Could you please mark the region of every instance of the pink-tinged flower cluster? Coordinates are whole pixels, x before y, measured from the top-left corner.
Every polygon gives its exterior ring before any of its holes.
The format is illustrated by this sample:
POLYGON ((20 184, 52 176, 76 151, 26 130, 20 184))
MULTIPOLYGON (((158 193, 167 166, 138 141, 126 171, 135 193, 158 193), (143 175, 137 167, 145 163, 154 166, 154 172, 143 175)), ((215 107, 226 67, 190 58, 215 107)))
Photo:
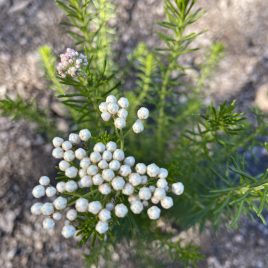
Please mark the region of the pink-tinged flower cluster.
POLYGON ((61 61, 58 63, 57 68, 58 74, 63 78, 64 78, 68 75, 72 76, 70 77, 75 77, 81 70, 82 67, 87 65, 88 63, 86 56, 70 48, 67 48, 65 53, 60 55, 60 57, 61 61))

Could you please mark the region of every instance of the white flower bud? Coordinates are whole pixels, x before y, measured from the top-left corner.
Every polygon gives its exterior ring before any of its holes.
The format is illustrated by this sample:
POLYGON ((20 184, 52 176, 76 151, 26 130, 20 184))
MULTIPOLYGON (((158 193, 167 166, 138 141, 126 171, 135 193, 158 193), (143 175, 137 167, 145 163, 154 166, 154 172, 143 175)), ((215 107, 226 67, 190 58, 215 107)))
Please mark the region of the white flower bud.
POLYGON ((114 178, 115 174, 114 174, 113 170, 109 169, 106 169, 102 171, 102 176, 104 180, 109 182, 110 181, 114 178))
POLYGON ((128 111, 125 109, 119 109, 118 114, 117 112, 118 117, 126 120, 126 119, 128 115, 128 111))
POLYGON ((87 170, 85 169, 80 169, 78 173, 79 177, 81 178, 87 175, 87 170))
POLYGON ((90 165, 87 169, 87 173, 88 175, 93 176, 97 174, 98 172, 98 167, 95 165, 90 165))
POLYGON ((52 216, 54 220, 59 221, 62 219, 62 214, 58 212, 54 212, 52 216))
POLYGON ((80 167, 84 169, 87 169, 91 163, 90 159, 87 157, 83 158, 80 162, 80 167))
POLYGON ((135 201, 139 201, 141 200, 137 197, 139 196, 133 195, 132 195, 128 197, 128 202, 131 203, 135 201))
POLYGON ((87 129, 83 129, 81 130, 80 130, 79 134, 79 138, 83 141, 88 141, 91 137, 91 132, 87 129))
POLYGON ((50 181, 49 177, 45 176, 41 176, 39 180, 40 185, 46 186, 49 185, 50 181))
POLYGON ((90 159, 92 163, 98 163, 102 158, 99 152, 92 152, 90 155, 90 159))
POLYGON ((145 175, 143 175, 142 177, 141 175, 142 181, 141 183, 143 184, 147 184, 148 180, 148 177, 145 175))
POLYGON ((160 179, 166 179, 168 176, 168 170, 164 168, 160 168, 159 175, 158 175, 160 179))
POLYGON ((160 188, 164 188, 165 189, 168 185, 168 183, 166 179, 162 178, 160 179, 158 179, 157 182, 157 187, 160 188))
POLYGON ((72 143, 69 141, 65 141, 62 143, 62 147, 64 151, 67 151, 72 149, 72 143))
POLYGON ((43 205, 42 203, 38 202, 36 203, 34 203, 31 207, 31 213, 34 215, 40 215, 41 213, 41 209, 43 205))
POLYGON ((82 148, 78 148, 75 152, 75 156, 78 160, 82 160, 85 156, 86 158, 86 151, 82 148))
POLYGON ((107 210, 112 211, 114 209, 114 205, 111 201, 110 203, 107 203, 105 207, 107 210))
POLYGON ((54 220, 50 218, 45 218, 43 221, 43 228, 47 230, 50 230, 54 228, 55 224, 54 220))
POLYGON ((119 106, 115 103, 109 103, 107 107, 108 112, 113 115, 117 114, 118 110, 119 110, 119 106))
POLYGON ((128 183, 126 183, 122 191, 122 192, 124 195, 128 195, 128 196, 132 194, 133 194, 134 190, 134 188, 132 184, 128 183))
POLYGON ((57 159, 61 159, 63 157, 63 153, 64 153, 62 149, 63 148, 57 147, 55 148, 54 148, 52 152, 52 156, 57 159))
POLYGON ((73 151, 71 150, 69 150, 65 152, 63 156, 64 160, 68 162, 70 162, 74 160, 75 159, 75 155, 73 151))
POLYGON ((107 143, 106 146, 107 150, 111 152, 114 152, 117 148, 117 146, 115 142, 111 141, 107 143))
POLYGON ((157 177, 160 171, 160 169, 157 165, 153 163, 153 164, 148 165, 147 168, 147 174, 151 177, 157 177))
POLYGON ((161 200, 161 206, 166 209, 168 209, 172 207, 173 205, 173 199, 170 197, 167 196, 165 197, 161 200))
POLYGON ((137 112, 137 115, 139 119, 144 120, 148 119, 149 115, 149 110, 146 108, 145 107, 141 107, 137 112))
POLYGON ((115 206, 115 215, 120 218, 122 218, 126 216, 128 212, 128 208, 123 204, 119 204, 115 206))
POLYGON ((160 218, 160 215, 161 211, 157 206, 154 206, 150 207, 147 211, 147 213, 150 219, 152 220, 156 220, 160 218))
POLYGON ((55 137, 54 139, 53 137, 52 143, 54 147, 60 147, 64 141, 63 139, 59 137, 55 137))
POLYGON ((47 197, 51 197, 55 196, 56 192, 56 188, 52 186, 48 186, 50 187, 47 187, 46 192, 47 197))
POLYGON ((118 176, 116 177, 112 180, 112 186, 114 190, 118 191, 123 189, 125 184, 125 180, 121 177, 118 176))
POLYGON ((80 183, 80 187, 83 188, 91 187, 93 183, 91 178, 89 177, 91 176, 85 176, 81 178, 80 183))
POLYGON ((110 211, 106 209, 102 209, 99 213, 98 216, 100 220, 101 221, 105 222, 111 219, 111 213, 110 211))
POLYGON ((77 190, 78 189, 78 185, 77 184, 74 180, 71 180, 65 183, 65 190, 68 192, 73 192, 77 190))
POLYGON ((120 161, 123 161, 125 157, 125 156, 124 152, 120 149, 116 149, 113 154, 113 159, 120 161))
POLYGON ((92 177, 92 179, 93 185, 101 185, 104 181, 103 177, 98 173, 92 177))
POLYGON ((88 206, 88 211, 93 214, 96 215, 97 215, 102 208, 102 206, 100 202, 98 201, 93 201, 89 203, 88 206))
POLYGON ((79 144, 80 143, 80 139, 78 134, 74 133, 71 133, 69 136, 69 141, 73 144, 79 144))
POLYGON ((143 205, 141 201, 137 200, 132 202, 131 203, 130 208, 133 213, 136 214, 140 214, 143 210, 143 205))
POLYGON ((121 176, 126 177, 131 174, 131 169, 129 165, 122 165, 120 168, 119 173, 121 176))
POLYGON ((145 200, 142 202, 144 207, 148 207, 149 203, 149 202, 145 200))
POLYGON ((41 208, 41 211, 43 215, 48 216, 53 214, 54 212, 54 208, 52 203, 47 202, 43 204, 41 208))
POLYGON ((58 210, 63 210, 67 205, 67 199, 63 197, 60 196, 56 198, 53 203, 54 207, 58 210))
POLYGON ((110 194, 112 190, 111 189, 110 185, 107 183, 103 183, 105 184, 99 185, 98 189, 101 194, 106 195, 110 194))
POLYGON ((136 120, 132 127, 133 131, 133 132, 138 134, 142 132, 143 132, 144 128, 144 126, 141 120, 137 119, 139 120, 136 120))
POLYGON ((152 194, 149 188, 147 187, 142 187, 139 191, 139 198, 142 200, 149 200, 151 198, 152 194))
POLYGON ((114 124, 117 129, 122 129, 126 127, 126 120, 123 118, 118 117, 118 119, 117 117, 114 121, 114 124))
POLYGON ((106 102, 109 103, 116 103, 117 102, 117 98, 113 95, 110 95, 106 97, 106 102))
POLYGON ((125 158, 124 163, 125 164, 130 166, 130 167, 134 166, 135 162, 135 158, 133 156, 129 156, 125 158))
POLYGON ((106 122, 110 120, 111 116, 111 114, 107 112, 103 112, 102 114, 101 112, 101 118, 104 119, 102 120, 106 122))
POLYGON ((150 185, 149 188, 153 194, 154 190, 155 192, 156 187, 154 185, 150 185))
POLYGON ((118 103, 120 107, 125 109, 128 108, 129 104, 129 102, 127 98, 123 97, 121 97, 118 101, 118 103))
POLYGON ((99 105, 99 110, 102 112, 107 112, 107 108, 108 104, 107 102, 101 102, 99 105))
POLYGON ((73 237, 75 234, 76 230, 74 226, 70 225, 66 225, 62 228, 62 232, 61 233, 63 237, 67 239, 73 237))
POLYGON ((97 152, 101 153, 105 151, 106 148, 104 144, 100 142, 99 142, 95 144, 93 148, 94 151, 97 152))
POLYGON ((151 201, 153 204, 157 204, 161 201, 159 199, 153 196, 151 199, 151 201))
POLYGON ((173 183, 172 186, 172 192, 177 195, 181 195, 184 191, 184 185, 180 182, 176 182, 178 183, 173 183))
POLYGON ((145 164, 143 163, 137 163, 135 167, 136 172, 142 175, 146 174, 147 168, 145 164))
POLYGON ((166 191, 162 188, 156 188, 154 192, 154 197, 160 200, 162 200, 166 195, 166 191))
POLYGON ((108 223, 106 222, 99 221, 96 226, 95 228, 96 230, 99 234, 103 234, 107 232, 109 227, 108 228, 108 223))
POLYGON ((134 187, 140 185, 142 181, 142 180, 141 176, 137 173, 131 173, 129 176, 129 181, 134 187))
POLYGON ((61 160, 59 163, 59 168, 61 171, 65 171, 66 169, 70 167, 70 166, 69 162, 65 161, 66 160, 61 160))
POLYGON ((68 210, 66 214, 66 218, 71 221, 74 221, 77 217, 77 211, 75 209, 71 209, 69 210, 68 210))
POLYGON ((36 198, 40 198, 44 196, 45 194, 45 190, 44 186, 40 185, 38 185, 34 187, 32 191, 32 195, 36 198))
POLYGON ((109 162, 111 160, 112 160, 113 155, 112 154, 110 151, 107 150, 103 152, 102 157, 103 159, 109 162))
POLYGON ((98 167, 101 169, 107 169, 109 166, 106 160, 102 159, 104 160, 102 160, 98 163, 98 167))
POLYGON ((77 199, 75 203, 75 207, 78 212, 86 212, 88 209, 88 200, 84 198, 80 198, 78 199, 77 199))
POLYGON ((109 164, 109 168, 113 170, 114 171, 120 170, 119 169, 121 165, 119 161, 117 160, 112 160, 109 164))
POLYGON ((78 173, 78 169, 75 167, 70 167, 66 169, 65 172, 65 176, 67 176, 69 178, 74 178, 76 177, 78 173))
POLYGON ((61 181, 63 182, 58 182, 56 186, 56 188, 59 193, 63 193, 65 190, 65 182, 61 181))

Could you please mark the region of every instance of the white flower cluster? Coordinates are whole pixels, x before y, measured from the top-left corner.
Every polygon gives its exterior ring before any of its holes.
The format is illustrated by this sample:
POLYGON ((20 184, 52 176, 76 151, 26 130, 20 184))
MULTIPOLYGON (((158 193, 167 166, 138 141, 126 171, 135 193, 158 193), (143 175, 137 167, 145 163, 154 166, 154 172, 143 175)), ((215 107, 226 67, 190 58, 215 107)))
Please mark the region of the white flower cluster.
MULTIPOLYGON (((109 121, 112 117, 114 120, 114 124, 117 129, 122 129, 126 127, 126 122, 128 114, 128 110, 129 102, 127 98, 123 97, 121 97, 118 101, 115 96, 111 95, 107 96, 107 97, 105 102, 100 103, 99 108, 101 112, 101 118, 105 121, 109 121)), ((149 115, 149 111, 147 108, 143 107, 138 110, 137 114, 138 118, 133 125, 132 128, 135 133, 141 133, 144 129, 143 120, 144 120, 148 119, 149 115)))
POLYGON ((58 63, 57 68, 56 66, 59 75, 64 78, 68 75, 75 77, 81 68, 82 66, 86 66, 88 63, 87 59, 86 59, 85 55, 74 50, 70 48, 67 48, 65 53, 60 55, 60 59, 61 59, 60 63, 58 63))

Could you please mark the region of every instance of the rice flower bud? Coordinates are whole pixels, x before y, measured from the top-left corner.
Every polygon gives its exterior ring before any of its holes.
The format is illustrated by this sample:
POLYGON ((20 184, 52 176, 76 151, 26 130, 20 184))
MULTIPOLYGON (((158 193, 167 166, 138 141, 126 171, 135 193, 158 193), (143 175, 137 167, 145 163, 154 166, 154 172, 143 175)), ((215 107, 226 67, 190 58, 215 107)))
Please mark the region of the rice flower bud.
POLYGON ((52 141, 53 146, 56 147, 60 147, 64 141, 62 138, 58 137, 54 137, 52 141))
POLYGON ((144 120, 148 119, 149 115, 149 110, 147 108, 143 107, 142 107, 137 111, 137 115, 140 120, 144 120))
POLYGON ((112 211, 114 208, 114 204, 112 202, 108 202, 110 203, 107 203, 105 207, 107 210, 112 211))
POLYGON ((148 165, 147 168, 147 174, 151 177, 157 177, 160 171, 160 169, 157 165, 153 163, 153 164, 148 165))
POLYGON ((149 206, 149 202, 145 200, 142 202, 144 207, 148 207, 149 206))
POLYGON ((135 201, 140 201, 139 197, 135 195, 130 195, 128 198, 128 202, 131 203, 135 201))
POLYGON ((65 183, 65 191, 69 192, 73 192, 77 190, 78 189, 78 185, 77 185, 76 181, 72 180, 68 181, 65 183))
POLYGON ((59 212, 54 212, 52 216, 54 220, 59 221, 62 219, 62 214, 59 212))
POLYGON ((142 175, 146 174, 147 168, 145 164, 143 163, 137 163, 135 167, 136 172, 142 175))
POLYGON ((178 183, 173 183, 172 186, 172 192, 176 195, 181 195, 184 191, 184 185, 180 182, 176 182, 178 183))
POLYGON ((61 171, 65 171, 66 169, 70 167, 70 163, 64 160, 61 160, 59 163, 59 168, 61 171))
POLYGON ((38 185, 34 187, 32 191, 32 195, 36 198, 40 198, 44 196, 45 194, 45 190, 44 186, 40 185, 38 185))
POLYGON ((72 148, 72 143, 69 141, 64 141, 62 144, 62 149, 65 151, 71 150, 72 148))
POLYGON ((55 227, 55 223, 53 219, 49 218, 45 218, 43 221, 43 228, 47 230, 50 230, 54 228, 55 227))
POLYGON ((117 129, 122 129, 126 127, 126 120, 123 118, 119 117, 114 120, 114 124, 117 129))
POLYGON ((127 109, 129 105, 129 102, 127 98, 123 97, 121 97, 118 101, 119 106, 122 108, 127 109))
POLYGON ((46 186, 49 185, 50 181, 49 177, 47 176, 41 176, 39 180, 40 185, 46 186))
POLYGON ((137 173, 131 173, 129 176, 129 181, 134 187, 140 185, 142 181, 142 180, 141 176, 137 173))
POLYGON ((110 181, 115 177, 115 175, 113 171, 114 170, 108 169, 106 169, 102 171, 102 176, 104 180, 109 182, 110 181))
POLYGON ((111 183, 114 190, 118 191, 123 189, 125 184, 125 180, 121 177, 118 176, 116 177, 112 180, 112 183, 111 183))
POLYGON ((55 196, 56 192, 57 192, 55 187, 51 186, 50 186, 46 189, 46 193, 47 197, 51 197, 55 196))
POLYGON ((81 140, 80 139, 79 135, 75 133, 71 133, 69 136, 69 141, 73 144, 79 144, 81 140))
POLYGON ((168 176, 168 170, 164 168, 160 168, 160 170, 158 176, 160 179, 166 179, 168 176))
POLYGON ((43 204, 41 208, 41 211, 43 215, 48 216, 53 214, 54 212, 54 208, 52 203, 47 202, 43 204))
POLYGON ((87 169, 87 173, 88 175, 93 176, 97 174, 98 172, 98 167, 95 165, 90 165, 87 169))
POLYGON ((152 195, 152 194, 149 188, 147 187, 142 187, 139 191, 139 198, 142 200, 150 200, 152 195))
POLYGON ((103 183, 105 184, 99 185, 98 189, 101 194, 106 195, 110 194, 112 190, 109 184, 107 183, 103 183))
POLYGON ((131 203, 130 208, 133 213, 136 214, 140 214, 143 210, 143 205, 141 201, 137 200, 132 202, 131 203))
POLYGON ((102 209, 99 213, 98 216, 100 220, 101 221, 106 222, 110 220, 111 218, 111 213, 110 211, 106 209, 102 209))
POLYGON ((66 225, 62 228, 62 232, 61 233, 63 237, 67 239, 73 237, 75 234, 76 230, 74 226, 70 225, 66 225))
POLYGON ((99 221, 96 226, 95 228, 96 230, 99 234, 103 234, 107 232, 109 228, 108 225, 108 223, 106 222, 99 221))
POLYGON ((160 215, 161 211, 157 206, 154 206, 150 207, 147 211, 147 213, 150 219, 152 220, 156 220, 160 218, 160 215))
POLYGON ((117 148, 117 144, 115 142, 111 141, 106 144, 106 149, 111 152, 114 152, 117 148))
POLYGON ((107 109, 109 113, 113 115, 117 114, 118 110, 119 110, 119 106, 115 103, 108 103, 107 109))
POLYGON ((66 218, 70 221, 74 221, 77 217, 77 211, 75 209, 71 209, 69 210, 68 210, 66 214, 66 218))
POLYGON ((141 120, 139 119, 137 119, 133 125, 132 128, 134 133, 138 134, 142 132, 143 132, 144 128, 144 126, 141 120))
POLYGON ((142 177, 141 175, 142 181, 141 183, 143 184, 147 184, 148 180, 148 177, 145 175, 143 175, 142 177))
POLYGON ((83 129, 79 131, 79 138, 83 141, 88 141, 91 137, 91 132, 87 129, 83 129))
POLYGON ((111 116, 111 114, 107 112, 103 112, 102 114, 101 112, 101 118, 104 119, 102 120, 106 122, 110 120, 111 116))
POLYGON ((59 193, 63 193, 65 190, 65 182, 61 181, 62 182, 58 182, 56 186, 56 188, 59 193))
POLYGON ((34 215, 40 215, 41 213, 41 209, 43 205, 42 203, 38 202, 34 203, 31 207, 31 213, 34 215))
POLYGON ((151 201, 153 204, 157 204, 161 201, 159 199, 153 196, 151 199, 151 201))
POLYGON ((75 207, 78 212, 86 212, 88 209, 88 200, 84 198, 80 198, 78 199, 77 199, 75 203, 75 207))
POLYGON ((65 152, 63 156, 64 160, 68 162, 70 162, 74 160, 75 159, 75 155, 73 151, 71 150, 69 150, 65 152))
POLYGON ((157 184, 156 184, 158 188, 162 188, 165 189, 168 185, 168 183, 166 179, 162 178, 161 178, 157 180, 157 184))
POLYGON ((154 190, 155 192, 156 187, 154 185, 150 185, 149 188, 153 194, 154 190))
POLYGON ((113 156, 111 152, 107 150, 103 152, 102 157, 102 158, 108 162, 112 160, 113 156))
POLYGON ((117 160, 112 160, 109 164, 109 168, 113 170, 114 171, 115 171, 119 170, 121 165, 119 161, 117 160))
POLYGON ((120 149, 116 149, 113 153, 113 159, 120 161, 123 161, 125 157, 125 156, 124 152, 120 149))
POLYGON ((126 183, 122 191, 122 192, 124 195, 128 195, 128 196, 132 194, 133 194, 134 190, 134 188, 132 184, 128 183, 126 183))
POLYGON ((82 148, 78 148, 75 152, 75 156, 78 160, 82 160, 87 155, 85 150, 82 148))
POLYGON ((120 203, 122 204, 117 204, 115 207, 115 215, 120 218, 122 218, 126 216, 128 212, 128 209, 124 204, 120 203))
POLYGON ((121 176, 126 177, 130 175, 131 173, 131 169, 129 165, 122 165, 120 168, 119 173, 121 176))
POLYGON ((173 199, 170 197, 167 196, 165 197, 161 200, 161 206, 165 209, 170 209, 173 205, 173 199))
POLYGON ((54 207, 58 210, 64 210, 62 209, 66 208, 67 204, 67 199, 63 197, 60 196, 56 198, 53 203, 54 207))
POLYGON ((95 164, 99 162, 102 158, 99 152, 93 152, 90 154, 90 158, 91 162, 95 164))
POLYGON ((135 162, 135 158, 133 156, 129 156, 125 158, 124 163, 125 165, 129 165, 130 167, 134 166, 135 162))
POLYGON ((91 187, 93 183, 91 177, 86 175, 87 176, 82 177, 80 181, 79 181, 81 189, 82 188, 84 188, 91 187))
POLYGON ((87 169, 91 163, 90 159, 87 157, 83 158, 80 162, 80 167, 84 169, 87 169))
POLYGON ((99 142, 95 144, 93 148, 94 151, 97 152, 101 153, 105 151, 106 147, 103 143, 99 142))
POLYGON ((126 120, 128 115, 128 111, 125 109, 119 109, 118 113, 117 114, 118 117, 126 120))
POLYGON ((109 103, 117 103, 117 99, 114 95, 110 95, 106 97, 106 102, 109 103))
POLYGON ((98 201, 93 201, 89 203, 88 206, 88 211, 93 214, 96 215, 97 215, 102 208, 102 206, 100 202, 98 201))
POLYGON ((108 104, 107 102, 102 102, 99 104, 99 108, 100 112, 107 112, 107 108, 108 104))
POLYGON ((156 188, 154 192, 154 197, 160 200, 162 200, 166 195, 166 191, 162 188, 156 188))
POLYGON ((106 160, 102 159, 98 164, 98 167, 101 169, 106 169, 110 166, 109 165, 106 160))
POLYGON ((74 178, 76 177, 78 173, 78 169, 75 167, 70 167, 65 170, 65 175, 69 178, 74 178))
POLYGON ((87 170, 85 169, 80 169, 78 173, 79 177, 81 178, 87 175, 87 170))
POLYGON ((55 148, 54 148, 52 152, 52 156, 57 159, 59 159, 63 158, 63 153, 64 153, 62 149, 63 148, 57 147, 55 148))

